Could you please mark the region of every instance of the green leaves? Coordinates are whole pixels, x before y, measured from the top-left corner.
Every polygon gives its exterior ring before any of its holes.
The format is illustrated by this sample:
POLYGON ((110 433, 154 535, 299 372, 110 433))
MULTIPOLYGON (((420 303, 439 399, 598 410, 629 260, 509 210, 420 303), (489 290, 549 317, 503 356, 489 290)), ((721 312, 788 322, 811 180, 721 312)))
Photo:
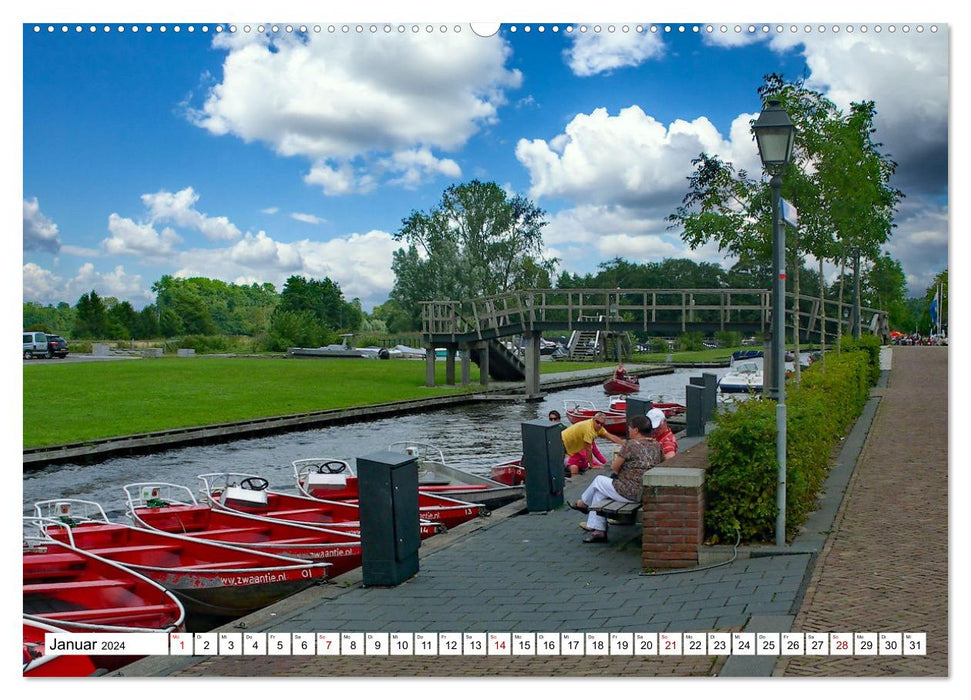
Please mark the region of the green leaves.
MULTIPOLYGON (((720 412, 716 419, 717 427, 708 437, 710 467, 706 479, 705 529, 710 541, 734 541, 738 530, 744 542, 775 541, 777 463, 776 452, 775 401, 755 399, 738 403, 736 410, 720 412)), ((831 456, 840 439, 860 414, 869 392, 873 354, 868 347, 866 352, 845 351, 838 355, 831 353, 827 356, 824 371, 821 363, 816 363, 802 374, 802 383, 787 385, 786 465, 787 469, 786 530, 792 534, 811 511, 828 472, 831 456)))
POLYGON ((408 247, 395 251, 392 266, 396 279, 391 298, 404 308, 411 309, 416 326, 420 311, 418 302, 433 300, 460 300, 497 294, 515 289, 549 287, 555 260, 543 256, 542 228, 546 225, 545 213, 521 195, 510 197, 495 182, 473 181, 446 189, 439 204, 429 212, 414 211, 404 219, 394 238, 408 242, 408 247))

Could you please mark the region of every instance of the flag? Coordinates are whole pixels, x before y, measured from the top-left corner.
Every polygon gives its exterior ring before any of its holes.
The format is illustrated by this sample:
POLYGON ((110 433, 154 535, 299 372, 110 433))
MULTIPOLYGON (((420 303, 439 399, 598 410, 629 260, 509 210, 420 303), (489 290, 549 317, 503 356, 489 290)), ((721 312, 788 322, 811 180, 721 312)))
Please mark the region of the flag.
POLYGON ((931 322, 932 330, 937 327, 939 327, 938 321, 939 307, 940 287, 938 287, 934 297, 931 301, 929 310, 931 322))

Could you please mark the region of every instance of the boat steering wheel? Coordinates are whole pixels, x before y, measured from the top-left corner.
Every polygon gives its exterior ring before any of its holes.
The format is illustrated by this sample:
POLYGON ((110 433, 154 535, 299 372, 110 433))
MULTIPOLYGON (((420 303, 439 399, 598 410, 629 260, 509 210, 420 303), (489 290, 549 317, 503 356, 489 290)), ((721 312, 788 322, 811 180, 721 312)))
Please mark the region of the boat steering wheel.
POLYGON ((239 487, 243 489, 258 491, 262 491, 267 489, 269 485, 268 480, 260 477, 250 477, 239 481, 239 487))
POLYGON ((321 474, 337 474, 345 472, 347 468, 347 464, 339 460, 330 460, 317 464, 316 473, 321 474))

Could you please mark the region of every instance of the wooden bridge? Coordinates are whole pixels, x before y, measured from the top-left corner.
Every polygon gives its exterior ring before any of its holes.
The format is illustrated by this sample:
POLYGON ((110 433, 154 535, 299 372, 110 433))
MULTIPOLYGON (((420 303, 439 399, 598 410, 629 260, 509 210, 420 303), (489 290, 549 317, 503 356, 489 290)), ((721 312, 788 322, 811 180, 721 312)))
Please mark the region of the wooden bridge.
MULTIPOLYGON (((612 335, 635 331, 665 336, 697 331, 707 335, 721 331, 737 331, 744 335, 764 336, 771 326, 772 291, 763 289, 545 289, 516 291, 498 295, 460 301, 422 301, 422 336, 426 348, 446 347, 447 355, 446 381, 454 384, 454 363, 456 350, 463 349, 462 384, 468 384, 468 359, 478 363, 483 385, 489 378, 526 380, 528 394, 538 393, 540 335, 547 331, 601 331, 612 335), (497 339, 520 335, 526 339, 525 363, 497 339)), ((853 333, 852 305, 813 297, 787 293, 785 314, 787 333, 793 326, 793 320, 798 314, 800 337, 802 342, 833 342, 839 333, 853 333)), ((888 334, 887 311, 860 308, 860 326, 880 335, 888 334)), ((434 352, 427 353, 426 384, 434 385, 434 352)))

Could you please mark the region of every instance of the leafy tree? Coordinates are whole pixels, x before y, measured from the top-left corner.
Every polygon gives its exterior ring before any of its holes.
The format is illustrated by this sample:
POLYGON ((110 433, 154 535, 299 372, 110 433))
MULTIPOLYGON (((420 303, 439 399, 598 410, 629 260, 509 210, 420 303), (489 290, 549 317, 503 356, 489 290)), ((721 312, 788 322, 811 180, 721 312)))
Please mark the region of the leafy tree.
MULTIPOLYGON (((821 281, 823 260, 838 260, 842 267, 851 249, 858 249, 866 259, 874 260, 891 233, 896 206, 903 194, 888 185, 897 165, 880 152, 881 145, 873 140, 875 108, 874 102, 855 102, 845 114, 819 93, 805 87, 802 81, 788 82, 776 74, 767 76, 758 93, 764 98, 777 97, 797 128, 793 159, 784 175, 782 196, 799 209, 799 230, 787 237, 788 259, 794 266, 794 291, 799 296, 801 263, 807 252, 817 258, 821 281)), ((769 263, 771 252, 771 194, 767 181, 753 178, 716 157, 704 153, 694 160, 695 171, 689 179, 689 190, 676 212, 668 217, 674 227, 682 228, 682 237, 693 249, 704 243, 715 240, 720 249, 737 256, 744 265, 769 263)))
POLYGON ((321 280, 307 279, 301 276, 291 276, 286 282, 279 298, 279 302, 274 314, 286 312, 310 312, 317 322, 331 329, 354 331, 358 330, 363 319, 363 313, 360 306, 360 299, 354 303, 345 301, 339 285, 326 277, 321 280))
POLYGON ((126 301, 118 302, 115 299, 116 303, 111 304, 107 310, 107 333, 109 337, 118 338, 128 338, 135 337, 138 327, 139 320, 136 312, 130 302, 126 301))
POLYGON ((43 306, 35 302, 24 302, 23 307, 23 330, 41 330, 53 333, 67 334, 74 326, 75 313, 71 306, 65 302, 60 302, 55 306, 51 305, 43 306))
POLYGON ((90 293, 82 294, 75 307, 75 316, 74 333, 76 337, 91 338, 106 338, 107 322, 107 311, 103 300, 93 289, 90 293))
POLYGON ((289 347, 320 347, 336 340, 336 335, 333 330, 319 320, 313 312, 308 310, 292 311, 278 309, 274 312, 268 336, 268 349, 275 351, 284 351, 289 347))
POLYGON ((414 329, 420 322, 420 302, 430 300, 458 300, 501 293, 514 289, 549 287, 555 260, 544 258, 542 228, 547 224, 544 212, 523 196, 509 197, 495 182, 473 181, 447 188, 437 206, 428 212, 414 211, 404 219, 394 239, 406 241, 409 246, 394 252, 392 267, 396 278, 391 298, 410 313, 414 329))

